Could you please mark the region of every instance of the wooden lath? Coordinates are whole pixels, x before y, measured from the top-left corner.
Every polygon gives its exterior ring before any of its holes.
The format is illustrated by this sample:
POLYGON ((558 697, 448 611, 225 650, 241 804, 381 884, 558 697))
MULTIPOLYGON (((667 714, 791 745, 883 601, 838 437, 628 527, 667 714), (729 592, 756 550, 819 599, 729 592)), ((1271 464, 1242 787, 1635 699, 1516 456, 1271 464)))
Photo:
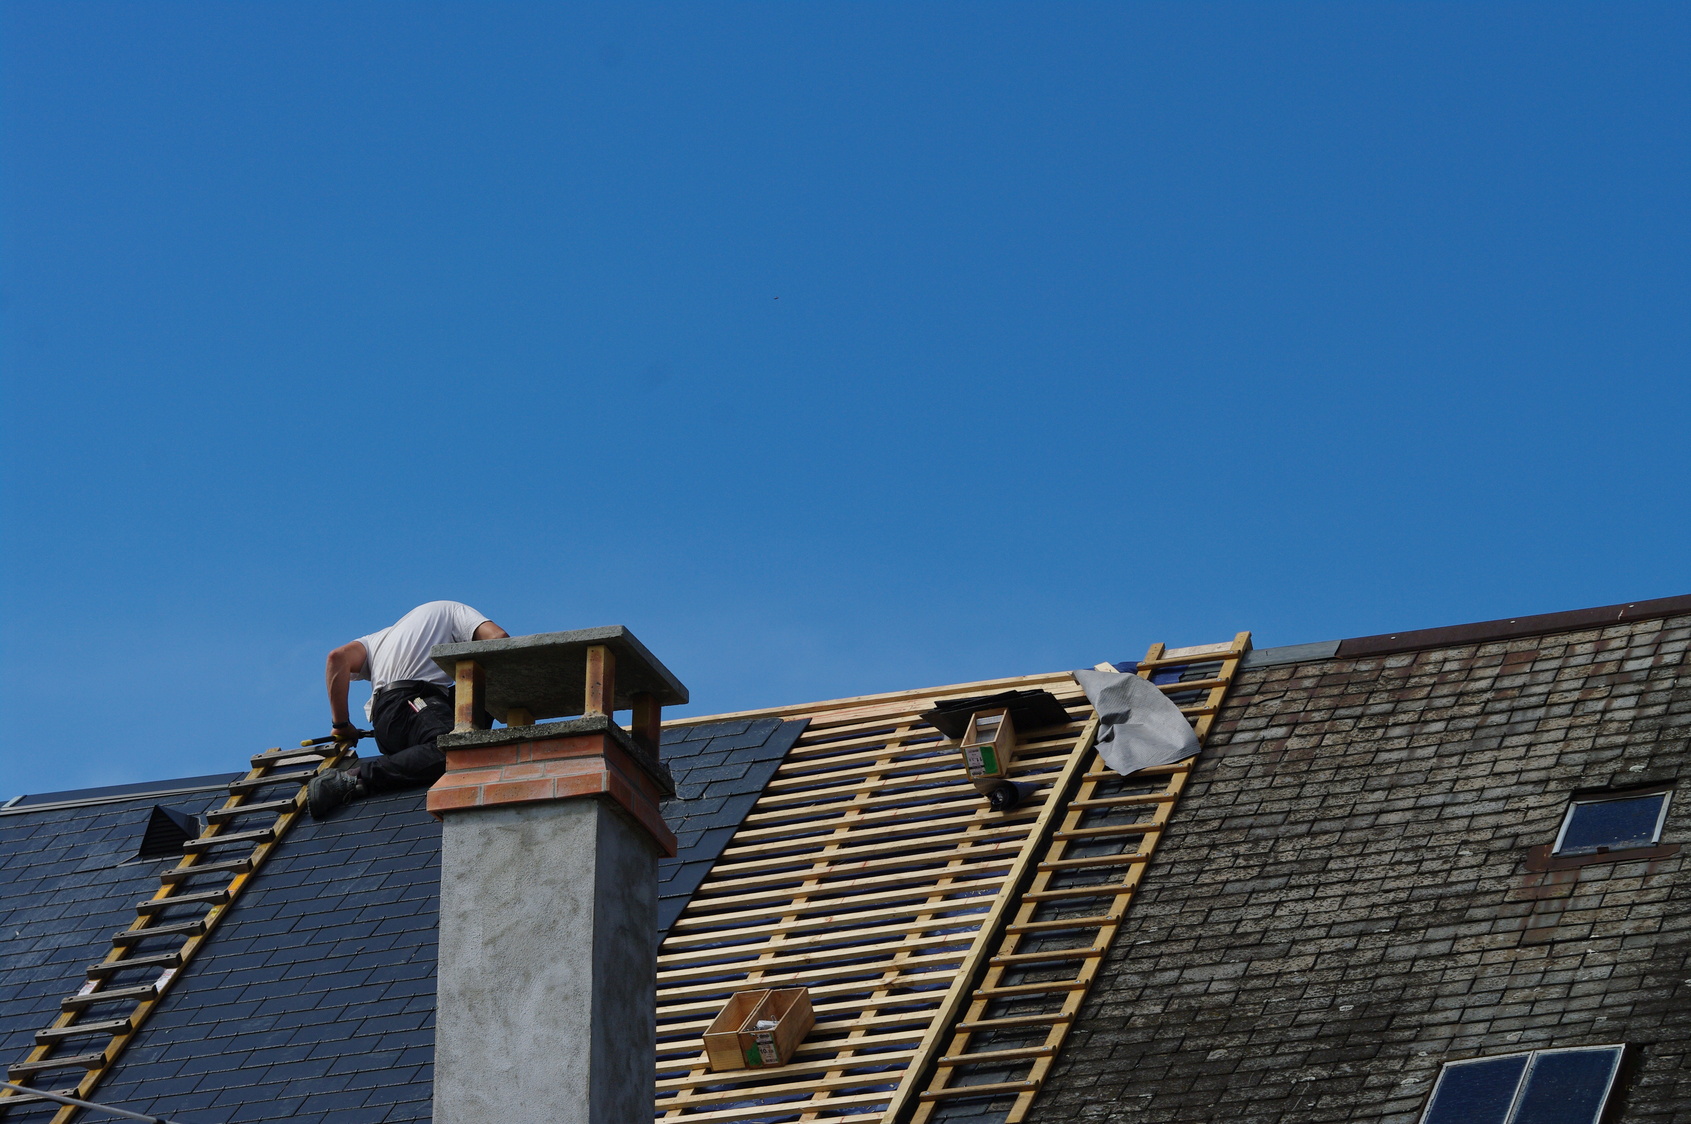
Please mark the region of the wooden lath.
MULTIPOLYGON (((954 1117, 1022 1122, 1049 1074, 1120 926, 1190 773, 1194 758, 1121 776, 1108 769, 1091 746, 1076 747, 1088 761, 1073 799, 1066 802, 1057 829, 1028 843, 1040 855, 1032 879, 1016 896, 1013 919, 994 935, 995 949, 969 996, 967 1014, 952 1028, 943 1056, 913 1058, 910 1071, 918 1074, 931 1065, 932 1075, 911 1111, 911 1124, 940 1124, 954 1117)), ((1138 672, 1161 688, 1189 716, 1201 743, 1206 738, 1251 640, 1243 631, 1231 643, 1170 650, 1153 644, 1138 672)), ((894 1103, 887 1115, 888 1124, 899 1118, 903 1103, 894 1103)), ((974 965, 965 965, 961 986, 971 986, 974 965)))
MULTIPOLYGON (((1102 765, 1094 749, 1097 721, 1071 674, 1059 672, 715 717, 807 717, 811 722, 672 929, 659 954, 659 1119, 684 1124, 731 1124, 742 1121, 841 1124, 897 1124, 966 1103, 951 1092, 980 1064, 965 1055, 992 1053, 992 1064, 1021 1066, 1028 1071, 965 1094, 978 1113, 981 1096, 1014 1096, 1006 1108, 1020 1121, 1054 1060, 1188 775, 1190 760, 1121 778, 1102 765), (1046 782, 1026 803, 1007 814, 993 813, 966 779, 956 749, 917 716, 942 699, 1034 687, 1050 689, 1070 712, 1070 724, 1022 739, 1015 779, 1046 782), (795 985, 809 987, 818 1023, 789 1066, 714 1073, 706 1067, 701 1034, 733 992, 795 985), (1026 1044, 992 1046, 989 1036, 1011 1027, 1026 1029, 1026 1044), (990 1008, 1005 1001, 1042 1009, 1005 1015, 990 1008), (1017 977, 1049 965, 1060 970, 1029 982, 1017 977)), ((1200 739, 1206 735, 1250 639, 1244 632, 1227 644, 1170 650, 1155 645, 1140 668, 1191 716, 1200 739)))
POLYGON ((657 1117, 692 1124, 775 1119, 850 1124, 883 1120, 923 1051, 930 1051, 961 1000, 953 981, 1007 908, 1003 889, 1021 878, 1035 854, 1027 843, 1052 827, 1061 809, 1048 795, 1065 784, 1093 735, 1090 708, 1070 674, 1060 673, 776 711, 783 717, 810 717, 810 724, 672 928, 659 955, 657 1117), (939 699, 980 693, 983 688, 1049 688, 1070 711, 1071 723, 1025 735, 1017 758, 1017 780, 1045 780, 1045 786, 1009 813, 994 813, 968 781, 953 746, 917 716, 939 699), (788 1066, 713 1073, 706 1066, 701 1033, 734 992, 795 985, 809 987, 817 1023, 788 1066))
MULTIPOLYGON (((135 921, 114 936, 105 959, 88 967, 83 987, 61 1001, 61 1015, 35 1036, 37 1044, 24 1061, 9 1066, 8 1080, 87 1100, 194 957, 304 811, 305 784, 320 771, 336 767, 346 755, 333 744, 319 747, 271 751, 251 757, 249 773, 229 785, 230 796, 221 808, 209 812, 200 835, 184 844, 183 859, 160 875, 160 886, 152 897, 137 904, 135 921), (56 1087, 79 1074, 72 1084, 56 1087)), ((0 1089, 0 1115, 28 1107, 52 1107, 47 1098, 0 1089)), ((65 1105, 54 1113, 51 1124, 68 1124, 83 1110, 65 1105)))

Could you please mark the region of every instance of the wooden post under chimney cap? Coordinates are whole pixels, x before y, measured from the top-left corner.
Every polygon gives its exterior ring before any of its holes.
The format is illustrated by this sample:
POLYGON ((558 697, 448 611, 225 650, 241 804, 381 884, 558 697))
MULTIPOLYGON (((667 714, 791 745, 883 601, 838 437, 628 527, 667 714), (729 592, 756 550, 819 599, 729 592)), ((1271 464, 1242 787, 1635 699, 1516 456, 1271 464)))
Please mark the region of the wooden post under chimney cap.
POLYGON ((481 665, 474 660, 460 659, 455 664, 455 723, 453 732, 460 733, 488 727, 485 708, 485 673, 481 665))
POLYGON ((592 645, 586 651, 586 683, 584 715, 611 715, 615 709, 615 654, 609 647, 604 645, 592 645))
POLYGON ((632 694, 633 716, 631 734, 648 748, 655 758, 660 755, 661 743, 661 707, 654 695, 644 692, 632 694))

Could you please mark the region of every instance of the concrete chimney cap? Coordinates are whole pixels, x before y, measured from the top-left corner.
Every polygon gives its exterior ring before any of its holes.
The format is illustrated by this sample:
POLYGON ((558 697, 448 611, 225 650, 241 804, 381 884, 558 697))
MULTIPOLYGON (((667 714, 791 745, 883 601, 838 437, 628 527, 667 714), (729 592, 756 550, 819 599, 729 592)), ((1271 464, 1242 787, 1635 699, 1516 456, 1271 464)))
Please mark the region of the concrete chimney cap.
POLYGON ((510 707, 527 709, 536 720, 584 713, 587 652, 590 647, 605 646, 615 655, 615 698, 618 709, 631 708, 633 694, 651 694, 661 707, 689 702, 688 689, 623 626, 603 627, 434 646, 430 654, 436 664, 452 675, 459 660, 475 660, 485 671, 486 710, 503 722, 510 707))

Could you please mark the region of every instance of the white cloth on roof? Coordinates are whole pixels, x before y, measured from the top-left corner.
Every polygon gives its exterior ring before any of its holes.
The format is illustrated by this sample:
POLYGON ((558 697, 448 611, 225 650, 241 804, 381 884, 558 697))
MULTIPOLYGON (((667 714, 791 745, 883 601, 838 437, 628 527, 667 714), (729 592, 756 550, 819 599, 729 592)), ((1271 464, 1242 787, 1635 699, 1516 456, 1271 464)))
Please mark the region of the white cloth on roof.
POLYGON ((1123 776, 1144 768, 1175 762, 1197 754, 1201 747, 1189 720, 1171 700, 1151 682, 1135 674, 1086 670, 1073 673, 1101 718, 1096 747, 1103 761, 1123 776))
POLYGON ((368 651, 365 667, 351 676, 356 680, 369 680, 372 684, 372 699, 365 706, 366 716, 370 716, 375 695, 393 682, 423 680, 447 687, 453 686, 453 678, 429 659, 429 653, 436 644, 469 642, 478 626, 490 619, 468 605, 453 601, 434 601, 414 608, 393 625, 357 639, 368 651))

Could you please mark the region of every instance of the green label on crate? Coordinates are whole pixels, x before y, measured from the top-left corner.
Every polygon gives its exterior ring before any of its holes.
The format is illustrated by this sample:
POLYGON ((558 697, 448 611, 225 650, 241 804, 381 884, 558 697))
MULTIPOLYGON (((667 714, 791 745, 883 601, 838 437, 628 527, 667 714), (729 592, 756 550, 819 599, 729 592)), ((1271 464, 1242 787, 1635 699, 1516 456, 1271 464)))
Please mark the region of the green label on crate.
POLYGON ((994 747, 987 745, 983 745, 978 748, 981 765, 982 775, 996 775, 1000 772, 994 747))
POLYGON ((775 1047, 772 1033, 765 1032, 754 1035, 753 1044, 745 1049, 745 1056, 748 1066, 755 1067, 778 1064, 778 1054, 775 1047))

